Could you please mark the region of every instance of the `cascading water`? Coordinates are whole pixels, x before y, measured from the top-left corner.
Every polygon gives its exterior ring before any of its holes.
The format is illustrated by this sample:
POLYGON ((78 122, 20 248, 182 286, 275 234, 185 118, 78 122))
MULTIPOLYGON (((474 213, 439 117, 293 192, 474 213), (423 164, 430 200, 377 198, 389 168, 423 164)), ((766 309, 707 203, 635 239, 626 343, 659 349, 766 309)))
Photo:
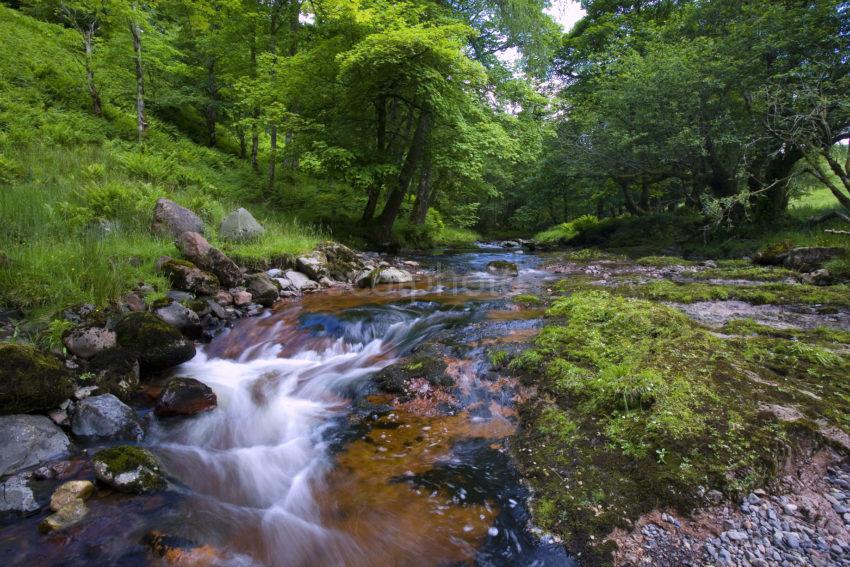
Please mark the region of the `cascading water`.
POLYGON ((246 339, 238 327, 219 339, 178 370, 179 374, 200 378, 216 392, 220 406, 215 412, 172 426, 157 429, 158 450, 169 468, 190 490, 189 506, 208 517, 211 525, 219 524, 220 532, 238 535, 226 543, 268 565, 368 564, 368 550, 360 549, 342 533, 324 526, 315 494, 323 490, 323 480, 331 465, 323 433, 346 409, 346 394, 366 376, 393 362, 401 351, 443 327, 446 322, 465 315, 462 311, 423 313, 422 309, 389 305, 349 314, 349 321, 329 315, 307 315, 294 322, 290 312, 276 314, 263 321, 261 333, 250 334, 253 344, 231 359, 225 353, 237 351, 246 339))

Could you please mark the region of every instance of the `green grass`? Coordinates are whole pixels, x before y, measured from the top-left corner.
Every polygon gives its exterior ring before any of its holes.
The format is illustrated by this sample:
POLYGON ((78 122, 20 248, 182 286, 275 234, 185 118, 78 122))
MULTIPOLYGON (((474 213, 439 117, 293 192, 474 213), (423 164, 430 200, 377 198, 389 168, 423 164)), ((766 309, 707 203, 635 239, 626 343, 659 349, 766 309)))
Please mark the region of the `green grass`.
MULTIPOLYGON (((198 145, 152 114, 150 135, 142 146, 136 143, 133 111, 111 103, 106 93, 103 119, 89 114, 83 75, 74 53, 78 41, 74 32, 30 19, 16 11, 0 6, 0 38, 5 46, 0 55, 0 306, 22 310, 29 318, 47 321, 63 308, 82 303, 106 306, 143 282, 163 291, 167 288, 167 281, 153 270, 158 256, 178 254, 174 244, 149 232, 155 200, 167 197, 197 212, 205 221, 209 240, 245 262, 308 251, 326 236, 293 214, 282 214, 265 192, 263 177, 234 156, 198 145), (266 228, 266 235, 254 243, 222 245, 215 236, 222 216, 241 205, 249 209, 266 228)), ((106 85, 127 71, 107 61, 98 73, 106 85)))

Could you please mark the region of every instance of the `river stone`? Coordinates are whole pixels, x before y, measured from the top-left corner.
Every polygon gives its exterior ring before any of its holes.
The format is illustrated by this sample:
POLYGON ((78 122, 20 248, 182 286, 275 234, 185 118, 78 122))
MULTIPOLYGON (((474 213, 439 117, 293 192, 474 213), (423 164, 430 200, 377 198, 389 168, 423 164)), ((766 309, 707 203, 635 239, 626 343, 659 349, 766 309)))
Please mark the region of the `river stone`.
POLYGON ((199 315, 194 311, 177 302, 172 302, 166 306, 160 307, 154 310, 155 315, 170 325, 174 326, 184 334, 190 337, 198 337, 201 333, 201 324, 199 315))
POLYGON ((487 272, 494 275, 513 276, 517 276, 519 271, 518 266, 514 263, 500 260, 496 260, 488 263, 486 267, 487 272))
POLYGON ((14 512, 28 514, 37 511, 40 507, 36 501, 33 492, 28 485, 27 478, 23 475, 17 475, 9 478, 0 484, 0 512, 14 512))
POLYGON ((167 256, 162 256, 157 262, 157 268, 168 277, 171 284, 175 289, 188 292, 205 295, 212 295, 218 290, 219 286, 218 278, 213 274, 202 270, 190 262, 184 260, 174 259, 167 256))
POLYGON ((362 273, 356 277, 356 282, 359 287, 368 287, 380 284, 392 284, 407 283, 413 281, 413 277, 410 272, 398 268, 390 267, 379 267, 364 275, 362 273))
POLYGON ((278 299, 280 290, 277 282, 264 273, 257 273, 246 277, 247 289, 251 294, 254 301, 264 306, 269 307, 278 299))
POLYGON ((219 250, 214 247, 200 234, 196 232, 185 232, 178 237, 177 245, 186 258, 200 268, 215 274, 222 285, 226 287, 234 287, 241 284, 243 277, 242 273, 236 264, 219 250))
POLYGON ((196 350, 193 342, 187 338, 175 327, 167 323, 151 313, 129 313, 116 326, 117 341, 119 345, 137 355, 143 370, 161 370, 172 367, 187 361, 195 356, 196 350))
POLYGON ((73 450, 73 446, 67 435, 48 418, 44 416, 33 415, 0 416, 0 477, 12 474, 22 470, 65 457, 73 450))
POLYGON ((115 346, 116 342, 116 337, 114 332, 101 327, 91 327, 87 328, 74 330, 64 337, 63 341, 65 345, 71 353, 79 357, 87 359, 104 350, 115 346))
POLYGON ((94 375, 94 383, 101 390, 114 395, 123 401, 128 400, 135 391, 139 384, 140 372, 140 365, 136 354, 120 347, 115 347, 101 352, 90 359, 86 370, 94 375))
POLYGON ((0 414, 25 413, 40 411, 47 411, 56 407, 73 394, 74 384, 67 370, 57 358, 40 352, 31 346, 12 343, 0 343, 0 408, 0 414))
POLYGON ((139 447, 123 445, 106 449, 99 452, 93 457, 92 461, 95 474, 98 480, 123 492, 132 493, 143 493, 164 488, 166 483, 161 471, 161 466, 155 457, 148 451, 139 447))
POLYGON ((77 404, 72 420, 72 431, 76 436, 96 438, 121 439, 139 441, 143 438, 144 434, 141 424, 135 412, 111 393, 85 398, 77 404))
POLYGON ((55 513, 45 518, 39 525, 39 530, 43 533, 64 529, 72 526, 80 522, 89 513, 89 509, 81 499, 73 499, 62 507, 55 513))
POLYGON ((245 306, 250 305, 253 299, 251 293, 247 291, 243 288, 236 288, 230 290, 233 305, 237 307, 241 307, 245 306))
POLYGON ((214 409, 217 405, 217 398, 215 393, 205 384, 193 378, 177 377, 170 380, 157 399, 155 407, 156 415, 160 417, 191 416, 214 409))
POLYGON ((88 480, 73 480, 64 483, 57 488, 53 493, 50 500, 50 509, 56 512, 66 505, 75 500, 87 500, 93 493, 95 488, 93 483, 88 480))
POLYGON ((324 277, 328 277, 330 273, 327 258, 323 252, 315 251, 308 255, 303 256, 296 258, 296 268, 311 279, 318 280, 324 277))
POLYGON ((318 283, 312 280, 304 274, 300 272, 290 270, 285 273, 286 279, 288 279, 296 290, 301 291, 307 291, 316 290, 320 287, 318 283))
POLYGON ((159 198, 155 204, 151 228, 154 232, 163 236, 179 237, 182 233, 187 232, 204 233, 204 225, 202 219, 192 211, 164 198, 159 198))
POLYGON ((229 214, 222 220, 219 231, 219 235, 223 241, 243 241, 256 239, 263 235, 265 230, 251 214, 250 212, 243 208, 239 208, 229 214))

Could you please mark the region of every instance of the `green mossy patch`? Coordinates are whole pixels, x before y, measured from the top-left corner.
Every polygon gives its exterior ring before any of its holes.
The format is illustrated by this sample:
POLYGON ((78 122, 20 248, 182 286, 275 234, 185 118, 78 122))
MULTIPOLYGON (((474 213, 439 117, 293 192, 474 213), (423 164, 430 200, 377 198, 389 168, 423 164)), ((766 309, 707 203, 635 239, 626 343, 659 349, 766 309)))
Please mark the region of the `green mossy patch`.
POLYGON ((519 294, 512 298, 513 302, 519 305, 529 307, 542 305, 543 301, 540 297, 532 294, 519 294))
POLYGON ((520 407, 521 429, 514 449, 522 470, 535 489, 534 520, 542 527, 558 534, 591 565, 608 561, 611 548, 597 545, 614 527, 626 527, 643 513, 661 507, 672 507, 686 513, 699 503, 704 490, 717 489, 733 497, 768 482, 800 435, 813 440, 818 419, 850 432, 850 392, 841 377, 848 375, 848 356, 816 344, 758 335, 726 339, 716 336, 671 307, 602 290, 579 291, 557 300, 547 312, 547 325, 537 337, 534 348, 514 358, 508 366, 538 393, 520 407), (802 418, 783 422, 765 407, 791 406, 802 418))
POLYGON ((58 407, 60 403, 71 396, 74 390, 74 383, 67 369, 54 357, 40 352, 32 346, 13 343, 0 343, 0 398, 0 414, 27 413, 37 411, 45 411, 58 407))
POLYGON ((116 326, 117 341, 120 346, 138 356, 143 369, 160 370, 171 367, 191 359, 195 354, 195 347, 193 342, 182 335, 179 330, 160 319, 152 313, 144 312, 140 313, 131 313, 124 317, 116 326))
POLYGON ((645 256, 637 259, 635 263, 641 266, 667 267, 674 266, 690 266, 695 265, 695 262, 678 257, 672 256, 645 256))
POLYGON ((143 493, 163 489, 166 485, 158 460, 148 451, 139 447, 127 445, 123 445, 102 450, 95 454, 92 460, 97 478, 123 492, 143 493))
POLYGON ((680 303, 691 303, 705 301, 739 300, 754 304, 816 304, 837 307, 850 306, 850 285, 819 286, 803 284, 768 283, 758 286, 741 286, 712 284, 699 282, 693 283, 678 283, 666 280, 660 280, 641 285, 626 285, 615 288, 616 293, 636 297, 680 303))

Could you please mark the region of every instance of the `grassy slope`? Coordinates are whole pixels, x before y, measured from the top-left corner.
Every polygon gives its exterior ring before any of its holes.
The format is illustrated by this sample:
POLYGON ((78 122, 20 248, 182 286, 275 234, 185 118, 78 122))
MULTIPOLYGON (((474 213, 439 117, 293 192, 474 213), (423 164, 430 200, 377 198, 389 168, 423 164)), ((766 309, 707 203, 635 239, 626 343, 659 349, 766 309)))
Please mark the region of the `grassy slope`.
POLYGON ((261 181, 244 163, 224 153, 199 146, 154 119, 151 134, 143 147, 134 142, 134 115, 109 105, 103 120, 88 114, 81 67, 73 54, 76 36, 60 27, 39 22, 0 5, 0 110, 0 304, 48 317, 65 306, 86 302, 103 305, 144 281, 165 290, 165 283, 152 269, 158 256, 177 253, 172 242, 154 237, 148 230, 154 203, 158 197, 168 197, 197 211, 206 222, 213 241, 220 218, 238 205, 250 208, 268 230, 263 240, 247 245, 223 246, 226 252, 247 260, 311 249, 322 236, 316 231, 259 204, 261 181))

